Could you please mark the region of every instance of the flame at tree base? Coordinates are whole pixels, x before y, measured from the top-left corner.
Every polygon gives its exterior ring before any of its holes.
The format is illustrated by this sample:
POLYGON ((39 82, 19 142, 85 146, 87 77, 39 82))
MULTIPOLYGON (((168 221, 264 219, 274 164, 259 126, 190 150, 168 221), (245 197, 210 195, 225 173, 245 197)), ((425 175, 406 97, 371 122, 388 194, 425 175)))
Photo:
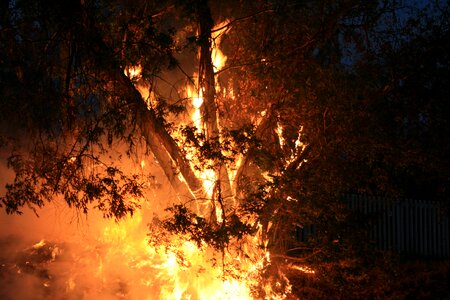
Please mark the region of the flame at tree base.
MULTIPOLYGON (((264 285, 261 275, 264 268, 270 264, 269 253, 259 246, 257 236, 238 241, 236 245, 230 244, 229 250, 219 252, 206 245, 198 245, 181 235, 170 235, 166 232, 153 226, 150 235, 141 213, 137 212, 134 217, 116 223, 110 220, 96 238, 88 238, 82 243, 53 243, 43 240, 20 252, 14 259, 2 264, 1 271, 2 278, 10 278, 19 287, 31 283, 32 298, 47 299, 61 298, 68 299, 254 299, 258 289, 264 290, 265 299, 284 299, 289 291, 289 286, 276 293, 271 285, 278 286, 283 285, 276 282, 264 285), (151 238, 156 234, 165 238, 151 238)), ((4 291, 2 295, 6 298, 19 295, 17 290, 10 295, 4 291)))
MULTIPOLYGON (((237 274, 236 270, 227 270, 227 266, 221 262, 222 258, 205 247, 200 247, 193 242, 186 240, 182 235, 170 235, 166 232, 162 232, 160 228, 152 227, 151 237, 142 236, 138 239, 134 235, 141 227, 142 218, 139 214, 121 224, 113 224, 105 229, 103 238, 105 243, 110 244, 109 253, 105 254, 103 268, 114 265, 117 258, 122 258, 122 267, 131 269, 138 273, 139 281, 131 284, 138 285, 129 290, 139 290, 140 295, 130 295, 134 297, 141 297, 147 299, 251 299, 251 281, 244 279, 248 274, 237 274)), ((255 273, 259 270, 255 267, 248 273, 255 273)))

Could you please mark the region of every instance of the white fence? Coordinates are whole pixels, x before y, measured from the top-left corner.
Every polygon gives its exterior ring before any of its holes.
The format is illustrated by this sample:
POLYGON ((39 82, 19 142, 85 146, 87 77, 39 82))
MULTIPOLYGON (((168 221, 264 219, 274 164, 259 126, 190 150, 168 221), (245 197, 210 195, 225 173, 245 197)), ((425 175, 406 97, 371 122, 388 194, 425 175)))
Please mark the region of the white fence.
POLYGON ((386 250, 394 250, 406 255, 438 258, 450 256, 450 242, 449 219, 448 214, 445 214, 438 203, 434 201, 426 201, 406 199, 394 200, 384 198, 372 197, 357 195, 352 195, 347 197, 349 208, 364 215, 367 219, 370 230, 370 238, 375 241, 379 249, 386 250))

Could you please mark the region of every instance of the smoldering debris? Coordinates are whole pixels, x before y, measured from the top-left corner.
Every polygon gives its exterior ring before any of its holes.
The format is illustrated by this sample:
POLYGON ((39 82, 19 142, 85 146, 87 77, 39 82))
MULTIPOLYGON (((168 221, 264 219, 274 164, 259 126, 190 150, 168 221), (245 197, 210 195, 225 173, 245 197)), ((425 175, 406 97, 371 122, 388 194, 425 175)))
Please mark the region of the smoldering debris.
POLYGON ((119 299, 125 297, 127 293, 127 282, 117 279, 112 285, 110 281, 107 286, 102 286, 98 280, 91 281, 87 279, 94 274, 84 259, 89 253, 92 257, 92 248, 86 248, 84 254, 79 252, 79 246, 42 240, 23 248, 24 241, 17 236, 9 236, 0 239, 0 299, 8 300, 23 299, 87 299, 95 295, 97 299, 119 299))
MULTIPOLYGON (((64 250, 65 246, 43 240, 37 242, 27 247, 23 247, 24 242, 17 236, 10 236, 2 238, 0 242, 1 247, 0 258, 1 263, 0 268, 0 275, 1 279, 0 286, 0 299, 38 299, 49 298, 64 291, 64 287, 59 286, 59 280, 54 271, 51 264, 60 263, 64 261, 64 250)), ((58 274, 58 277, 62 275, 58 274)))

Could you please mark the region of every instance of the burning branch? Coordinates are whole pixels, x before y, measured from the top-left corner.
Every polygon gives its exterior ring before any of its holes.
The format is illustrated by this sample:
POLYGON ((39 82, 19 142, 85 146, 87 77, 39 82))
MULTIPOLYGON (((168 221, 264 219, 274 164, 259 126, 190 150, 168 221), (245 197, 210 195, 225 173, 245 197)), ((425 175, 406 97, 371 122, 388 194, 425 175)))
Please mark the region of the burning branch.
MULTIPOLYGON (((98 64, 103 68, 102 73, 103 77, 114 83, 119 94, 134 110, 136 118, 136 122, 140 128, 143 136, 151 150, 160 164, 165 174, 174 188, 179 194, 189 198, 194 199, 203 194, 202 184, 195 175, 190 166, 189 163, 181 152, 174 140, 167 131, 163 123, 158 118, 153 110, 149 110, 141 95, 132 82, 124 73, 118 63, 110 65, 98 64), (183 177, 181 180, 176 171, 179 171, 183 177)), ((116 62, 113 53, 102 40, 100 36, 96 35, 97 31, 91 29, 86 32, 95 35, 91 40, 96 44, 91 48, 95 57, 102 57, 107 61, 116 62)), ((89 21, 87 27, 95 27, 95 23, 88 17, 89 21)))

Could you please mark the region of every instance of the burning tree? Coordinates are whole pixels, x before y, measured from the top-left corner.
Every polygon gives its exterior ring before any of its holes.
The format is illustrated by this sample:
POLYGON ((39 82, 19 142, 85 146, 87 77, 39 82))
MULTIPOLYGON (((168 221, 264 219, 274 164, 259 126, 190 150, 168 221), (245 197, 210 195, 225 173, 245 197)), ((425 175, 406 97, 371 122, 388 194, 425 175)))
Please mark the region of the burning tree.
MULTIPOLYGON (((8 213, 19 213, 24 205, 36 210, 52 199, 63 198, 68 205, 86 213, 92 208, 99 209, 105 216, 119 220, 139 209, 146 189, 156 181, 154 175, 143 177, 142 168, 153 159, 179 198, 175 203, 167 203, 168 216, 154 222, 150 243, 168 243, 166 232, 182 235, 200 248, 206 244, 225 254, 234 250, 248 252, 242 241, 257 235, 259 253, 268 265, 267 250, 285 266, 300 262, 328 261, 343 251, 348 258, 358 251, 351 240, 357 234, 345 235, 350 229, 343 225, 350 215, 341 196, 348 192, 389 193, 397 195, 403 189, 392 182, 392 176, 408 167, 418 157, 425 159, 429 154, 418 146, 416 153, 398 157, 396 123, 383 123, 383 116, 371 110, 389 97, 398 99, 402 76, 409 70, 401 70, 392 78, 384 47, 394 46, 397 41, 390 37, 380 42, 379 28, 389 30, 390 12, 399 11, 395 2, 337 1, 275 2, 255 1, 248 3, 212 3, 204 1, 71 1, 67 4, 43 1, 2 1, 1 32, 2 98, 0 145, 8 157, 8 166, 16 173, 13 182, 8 184, 1 203, 8 213), (320 233, 301 249, 292 237, 292 228, 309 224, 320 225, 320 233), (146 154, 135 161, 129 159, 143 150, 146 154), (293 248, 298 252, 295 257, 286 253, 293 248), (374 130, 384 126, 384 131, 374 130)), ((404 119, 403 113, 393 110, 395 119, 404 119)), ((276 291, 283 295, 287 290, 285 283, 276 291)), ((416 105, 418 115, 427 109, 416 105)), ((441 175, 438 190, 446 184, 441 175)))

